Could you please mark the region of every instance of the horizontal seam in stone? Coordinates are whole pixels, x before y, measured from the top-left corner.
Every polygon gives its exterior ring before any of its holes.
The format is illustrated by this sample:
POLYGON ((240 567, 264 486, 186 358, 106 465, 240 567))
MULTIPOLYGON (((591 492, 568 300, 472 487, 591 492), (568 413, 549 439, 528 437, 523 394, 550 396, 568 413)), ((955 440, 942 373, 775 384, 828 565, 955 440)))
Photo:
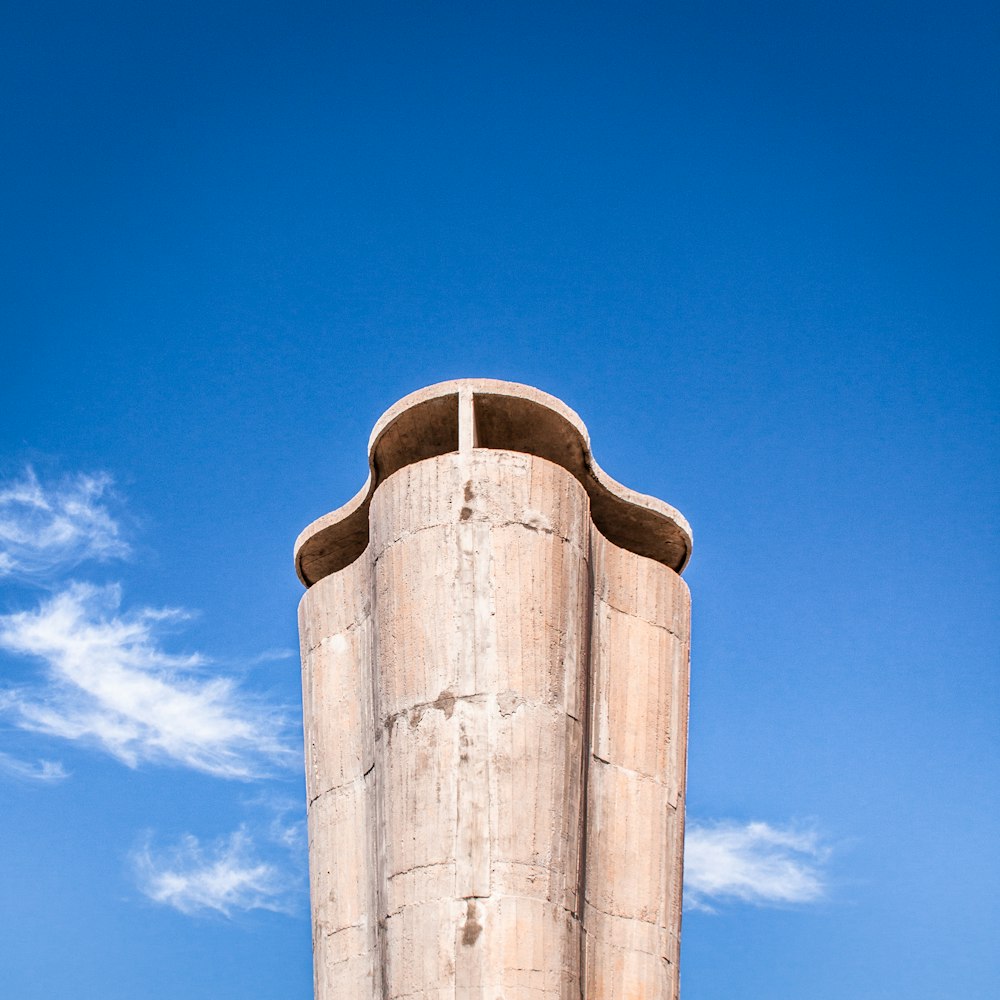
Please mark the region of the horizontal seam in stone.
POLYGON ((452 859, 447 861, 432 862, 424 864, 415 865, 400 872, 395 873, 388 876, 388 882, 414 872, 434 868, 454 868, 457 862, 452 859))
MULTIPOLYGON (((540 902, 556 906, 576 919, 578 915, 575 911, 554 899, 509 892, 505 890, 497 890, 497 892, 484 895, 474 893, 455 898, 451 893, 431 896, 426 898, 402 903, 390 913, 386 913, 386 917, 398 915, 405 907, 421 905, 445 899, 485 899, 494 898, 501 899, 514 898, 540 902)), ((405 871, 388 876, 388 882, 416 871, 434 868, 447 870, 456 866, 455 860, 413 866, 405 871)), ((540 874, 564 878, 565 873, 551 867, 517 862, 497 862, 501 864, 518 865, 540 869, 540 874)))
POLYGON ((347 635, 371 621, 371 615, 369 614, 362 618, 353 620, 346 626, 335 631, 322 636, 314 645, 307 647, 306 652, 312 653, 323 645, 323 643, 338 636, 347 635))
MULTIPOLYGON (((451 902, 460 902, 469 899, 492 900, 522 900, 532 903, 538 903, 548 905, 561 911, 576 921, 580 919, 578 914, 558 901, 520 894, 521 893, 497 892, 486 895, 473 895, 455 896, 450 894, 432 897, 428 899, 403 904, 391 913, 385 914, 381 919, 381 923, 398 916, 406 909, 444 901, 451 902)), ((605 914, 610 916, 614 914, 605 914)))
POLYGON ((491 528, 516 527, 522 527, 529 531, 544 533, 560 539, 577 551, 585 562, 590 563, 589 545, 585 547, 574 540, 561 533, 551 529, 537 527, 520 521, 508 521, 497 523, 484 519, 477 521, 473 520, 461 521, 444 521, 429 525, 395 536, 377 551, 372 550, 372 559, 375 564, 383 558, 387 551, 399 543, 417 536, 427 531, 453 526, 457 528, 466 525, 478 523, 483 524, 490 524, 491 528))
MULTIPOLYGON (((609 945, 620 952, 635 952, 655 959, 664 962, 668 965, 674 964, 668 956, 662 954, 658 951, 650 951, 646 949, 634 946, 624 946, 617 944, 608 937, 595 933, 593 930, 585 925, 583 929, 585 935, 591 937, 596 941, 603 945, 609 945)), ((608 914, 604 914, 608 916, 615 916, 608 914)))
MULTIPOLYGON (((442 700, 440 695, 432 701, 419 702, 385 717, 378 728, 382 728, 387 726, 417 710, 436 709, 445 712, 445 705, 438 703, 442 700)), ((514 710, 524 705, 539 708, 548 709, 553 715, 571 718, 577 722, 581 721, 556 703, 537 701, 523 698, 518 703, 514 710)), ((456 702, 462 702, 476 704, 487 704, 490 698, 496 697, 494 692, 478 692, 473 694, 463 695, 447 695, 446 705, 452 705, 456 702)))
POLYGON ((634 611, 620 606, 610 600, 595 590, 596 599, 609 608, 629 617, 637 620, 668 633, 684 643, 687 638, 669 626, 652 620, 645 616, 639 614, 634 611))
POLYGON ((306 807, 310 807, 321 798, 337 793, 341 793, 342 797, 347 797, 347 793, 355 789, 355 786, 363 785, 367 776, 374 770, 374 765, 360 775, 339 785, 332 786, 325 789, 308 799, 306 807))
POLYGON ((364 930, 366 925, 364 921, 360 921, 352 924, 342 926, 332 930, 324 930, 323 935, 324 940, 328 941, 332 938, 352 930, 364 930))
MULTIPOLYGON (((646 773, 606 759, 591 751, 591 757, 596 761, 608 767, 611 767, 624 773, 625 775, 634 777, 642 781, 654 784, 665 789, 669 788, 669 783, 652 775, 646 773)), ((670 804, 670 808, 676 809, 676 806, 670 804)))
POLYGON ((655 957, 662 958, 669 961, 666 956, 657 951, 650 951, 637 947, 616 945, 609 935, 597 933, 595 928, 587 922, 587 911, 589 910, 613 920, 638 923, 661 932, 670 939, 676 939, 669 927, 663 925, 656 921, 651 921, 635 916, 631 916, 614 913, 607 911, 587 900, 585 903, 583 919, 585 932, 605 943, 611 944, 623 951, 637 951, 655 957))

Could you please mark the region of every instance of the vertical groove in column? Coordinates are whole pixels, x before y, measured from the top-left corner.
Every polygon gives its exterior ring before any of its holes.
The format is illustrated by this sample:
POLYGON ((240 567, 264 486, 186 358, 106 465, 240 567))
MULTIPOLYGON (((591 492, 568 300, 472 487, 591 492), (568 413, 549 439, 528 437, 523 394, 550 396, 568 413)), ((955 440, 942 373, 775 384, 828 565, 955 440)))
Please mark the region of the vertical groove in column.
POLYGON ((683 792, 686 749, 689 604, 686 586, 672 570, 610 543, 593 529, 594 609, 591 649, 591 719, 587 830, 586 900, 584 906, 587 1000, 617 1000, 639 995, 660 1000, 676 1000, 678 992, 679 922, 681 892, 683 792))
POLYGON ((377 637, 374 655, 375 756, 382 810, 379 879, 386 1000, 402 997, 466 1000, 568 1000, 580 994, 578 852, 582 831, 583 726, 586 715, 586 643, 589 609, 587 496, 578 483, 561 468, 528 455, 474 451, 469 455, 447 455, 402 469, 381 485, 372 502, 373 602, 377 637))
POLYGON ((455 899, 464 910, 455 929, 454 963, 457 1000, 479 996, 479 991, 488 981, 486 946, 493 915, 484 903, 491 895, 491 845, 490 826, 491 746, 489 695, 494 692, 495 675, 490 654, 496 650, 491 633, 494 626, 495 601, 490 578, 492 551, 491 524, 476 518, 477 494, 488 487, 471 460, 472 434, 471 403, 469 399, 468 436, 455 468, 462 504, 457 513, 457 528, 460 587, 461 647, 456 694, 460 697, 456 704, 458 750, 454 853, 455 859, 455 899))
POLYGON ((680 513, 661 501, 634 493, 600 472, 581 420, 561 402, 529 387, 478 379, 432 386, 399 402, 375 426, 369 448, 370 480, 353 500, 306 528, 296 545, 296 568, 309 590, 300 607, 316 994, 322 1000, 677 1000, 689 654, 687 590, 677 575, 690 556, 691 532, 680 513))
POLYGON ((382 483, 372 501, 371 543, 363 558, 314 585, 302 601, 301 620, 317 996, 386 1000, 494 1000, 622 1000, 635 995, 676 1000, 687 710, 688 610, 686 587, 669 568, 608 543, 590 524, 588 498, 578 482, 557 465, 528 455, 473 449, 406 466, 382 483))
POLYGON ((587 539, 588 552, 584 647, 584 671, 582 709, 583 762, 582 769, 580 843, 578 858, 578 881, 576 907, 578 926, 579 998, 585 1000, 587 994, 587 941, 588 929, 586 921, 587 875, 589 850, 590 812, 590 777, 592 749, 593 685, 593 619, 595 603, 595 576, 594 529, 588 524, 587 539))
MULTIPOLYGON (((374 978, 376 1000, 389 1000, 389 980, 386 923, 387 905, 385 889, 386 846, 385 841, 385 763, 380 754, 381 744, 379 737, 383 712, 377 681, 380 639, 378 597, 373 546, 369 545, 363 558, 367 574, 365 584, 368 593, 372 627, 371 655, 367 667, 367 690, 372 710, 371 745, 372 761, 367 803, 372 825, 369 832, 368 872, 369 894, 376 936, 375 951, 377 966, 374 978)), ((324 996, 314 1000, 327 1000, 324 996)))
POLYGON ((313 924, 315 989, 317 997, 351 995, 363 1000, 378 1000, 377 938, 370 872, 370 845, 375 834, 369 807, 373 759, 372 707, 370 699, 371 629, 367 561, 363 558, 341 573, 325 579, 309 590, 300 603, 300 632, 302 651, 306 770, 313 924))

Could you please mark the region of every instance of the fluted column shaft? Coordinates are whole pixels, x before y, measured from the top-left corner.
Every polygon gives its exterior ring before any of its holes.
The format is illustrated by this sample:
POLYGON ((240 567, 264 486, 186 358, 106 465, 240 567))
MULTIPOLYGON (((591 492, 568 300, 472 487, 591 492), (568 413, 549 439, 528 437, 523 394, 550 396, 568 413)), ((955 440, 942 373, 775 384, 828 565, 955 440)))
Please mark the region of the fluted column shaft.
POLYGON ((312 585, 300 605, 317 998, 475 1000, 614 1000, 676 997, 687 704, 688 606, 686 586, 670 568, 609 543, 592 525, 587 493, 570 472, 544 459, 502 450, 473 449, 416 462, 387 477, 371 497, 369 546, 358 560, 312 585))

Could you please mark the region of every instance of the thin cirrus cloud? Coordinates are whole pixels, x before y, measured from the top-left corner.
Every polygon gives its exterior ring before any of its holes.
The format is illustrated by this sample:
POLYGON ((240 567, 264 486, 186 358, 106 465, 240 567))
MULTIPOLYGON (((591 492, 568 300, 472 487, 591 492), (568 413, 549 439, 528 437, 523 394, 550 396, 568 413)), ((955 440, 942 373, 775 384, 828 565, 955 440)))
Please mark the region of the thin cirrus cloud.
MULTIPOLYGON (((298 760, 287 737, 288 721, 276 708, 240 689, 232 678, 205 676, 203 656, 170 654, 163 646, 162 632, 187 616, 169 608, 122 612, 120 587, 69 582, 33 610, 0 616, 0 650, 37 659, 43 666, 43 676, 33 685, 0 689, 0 714, 20 728, 98 747, 132 768, 146 762, 171 763, 223 778, 249 779, 265 776, 298 760)), ((42 483, 29 467, 20 479, 0 481, 0 579, 53 581, 87 560, 106 561, 127 556, 130 550, 112 510, 116 501, 108 474, 67 476, 55 483, 42 483)), ((726 822, 690 825, 685 842, 685 908, 712 911, 721 904, 786 905, 817 901, 825 895, 824 865, 829 853, 814 832, 767 824, 726 822)), ((244 828, 206 845, 190 834, 170 849, 154 850, 151 836, 133 853, 132 862, 142 890, 148 898, 186 914, 213 912, 225 915, 252 909, 292 912, 296 881, 287 866, 262 857, 258 841, 292 849, 302 831, 279 818, 257 839, 244 828)), ((47 760, 22 760, 0 750, 0 774, 17 780, 53 784, 68 777, 61 763, 47 760)), ((294 655, 288 650, 268 650, 256 659, 263 661, 294 655)))
MULTIPOLYGON (((188 833, 172 848, 154 849, 151 833, 145 836, 130 857, 140 891, 152 901, 193 917, 213 913, 231 918, 236 912, 260 909, 289 914, 297 912, 305 895, 300 871, 284 862, 264 859, 259 840, 295 853, 301 850, 304 837, 301 823, 288 823, 280 813, 259 838, 251 835, 246 826, 206 845, 188 833)), ((729 822, 691 826, 685 841, 685 909, 715 912, 717 905, 736 901, 757 905, 799 904, 819 901, 826 891, 821 869, 828 853, 815 833, 778 828, 762 822, 741 823, 729 822)))
POLYGON ((28 578, 44 576, 76 566, 87 560, 105 561, 128 556, 130 549, 111 510, 114 503, 113 480, 106 474, 77 474, 53 483, 42 483, 30 466, 19 479, 0 481, 0 578, 14 576, 28 578))
POLYGON ((691 824, 685 836, 685 906, 689 909, 713 912, 718 904, 741 902, 760 906, 814 903, 824 897, 826 889, 823 867, 829 856, 829 849, 823 845, 816 832, 788 827, 783 829, 761 822, 740 823, 725 821, 712 824, 691 824))
POLYGON ((55 783, 63 780, 69 776, 61 763, 44 759, 33 762, 24 761, 4 752, 0 751, 0 773, 20 780, 43 783, 55 783))
POLYGON ((0 616, 0 649, 40 660, 46 673, 41 684, 0 691, 0 711, 20 728, 97 746, 132 768, 144 762, 173 763, 219 777, 246 779, 263 776, 297 759, 287 740, 287 721, 280 711, 240 689, 230 677, 205 677, 201 655, 176 655, 162 649, 160 631, 186 616, 176 609, 145 609, 129 614, 120 612, 121 587, 72 583, 43 602, 36 610, 0 616))
MULTIPOLYGON (((230 917, 236 912, 257 909, 289 914, 296 912, 302 892, 301 879, 280 863, 264 859, 254 838, 245 827, 206 845, 188 833, 174 846, 164 849, 155 848, 149 833, 132 853, 131 859, 140 891, 151 900, 190 916, 198 916, 213 913, 230 917)), ((298 835, 290 830, 287 837, 293 839, 298 835)))

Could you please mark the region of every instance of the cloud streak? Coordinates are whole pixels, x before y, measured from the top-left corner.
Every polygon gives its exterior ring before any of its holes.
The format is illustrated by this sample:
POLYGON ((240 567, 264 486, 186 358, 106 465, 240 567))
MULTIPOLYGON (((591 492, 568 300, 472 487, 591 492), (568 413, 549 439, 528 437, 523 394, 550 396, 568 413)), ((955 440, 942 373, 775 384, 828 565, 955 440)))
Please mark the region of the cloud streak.
POLYGON ((685 838, 685 904, 689 909, 713 911, 715 903, 740 902, 761 906, 808 903, 822 899, 826 890, 822 869, 829 853, 815 832, 790 828, 781 829, 762 822, 738 823, 728 821, 712 824, 691 824, 685 838))
POLYGON ((86 560, 106 561, 127 556, 130 548, 122 537, 120 526, 110 510, 113 501, 112 480, 107 474, 76 475, 52 484, 42 484, 29 467, 20 479, 0 481, 0 576, 38 577, 75 566, 86 560))
POLYGON ((61 781, 69 776, 60 762, 45 760, 34 762, 25 761, 0 751, 0 774, 5 774, 20 780, 49 784, 61 781))
POLYGON ((213 912, 229 917, 235 912, 257 909, 286 913, 294 912, 298 886, 296 880, 283 871, 280 866, 262 859, 250 834, 242 827, 234 833, 205 846, 193 835, 187 834, 173 847, 161 850, 154 849, 151 834, 147 836, 131 857, 140 890, 151 900, 187 915, 202 915, 213 912))
POLYGON ((169 654, 161 647, 161 630, 187 616, 177 609, 144 609, 128 615, 120 612, 121 588, 74 583, 43 602, 36 610, 0 616, 0 649, 41 660, 45 668, 45 684, 0 691, 0 711, 21 728, 97 746, 132 768, 143 762, 173 763, 220 777, 245 779, 263 776, 298 759, 286 740, 287 719, 271 706, 241 690, 231 678, 205 675, 202 656, 169 654))

